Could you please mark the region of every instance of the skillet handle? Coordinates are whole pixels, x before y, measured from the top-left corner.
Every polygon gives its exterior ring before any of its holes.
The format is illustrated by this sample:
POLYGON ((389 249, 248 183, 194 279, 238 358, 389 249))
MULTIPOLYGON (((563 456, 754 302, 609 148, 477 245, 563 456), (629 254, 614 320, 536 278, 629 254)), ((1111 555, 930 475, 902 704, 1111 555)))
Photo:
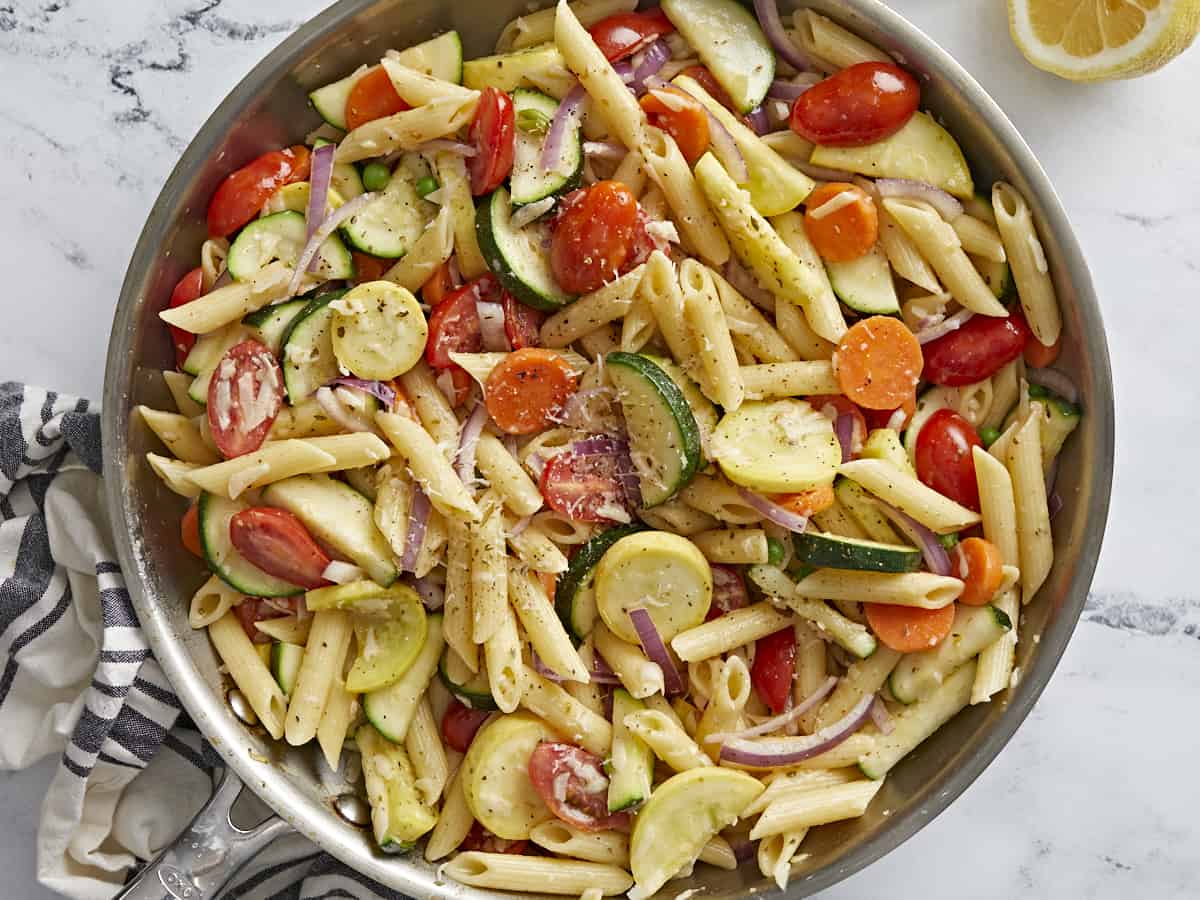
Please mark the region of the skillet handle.
POLYGON ((238 829, 231 821, 230 814, 232 807, 244 788, 242 781, 227 767, 211 799, 174 843, 141 871, 113 900, 211 900, 239 869, 275 839, 291 831, 291 826, 281 818, 272 816, 251 830, 238 829))

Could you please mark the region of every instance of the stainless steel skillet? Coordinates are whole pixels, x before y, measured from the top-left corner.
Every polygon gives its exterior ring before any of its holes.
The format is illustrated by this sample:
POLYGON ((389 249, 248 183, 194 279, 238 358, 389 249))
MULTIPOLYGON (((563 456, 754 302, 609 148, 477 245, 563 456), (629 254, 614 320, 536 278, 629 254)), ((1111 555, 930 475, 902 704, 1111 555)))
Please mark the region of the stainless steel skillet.
MULTIPOLYGON (((451 27, 460 31, 468 57, 489 53, 502 25, 527 9, 523 0, 341 0, 295 32, 247 75, 206 122, 171 174, 142 232, 131 260, 114 318, 104 392, 105 477, 110 513, 123 569, 149 641, 193 719, 239 778, 280 816, 247 833, 229 828, 227 808, 239 785, 227 779, 206 816, 126 896, 204 900, 249 855, 291 826, 355 869, 414 897, 482 898, 492 893, 437 880, 436 869, 417 854, 394 858, 378 853, 368 833, 334 813, 331 791, 322 785, 316 755, 279 746, 241 723, 230 710, 207 637, 188 628, 185 601, 202 578, 199 565, 177 543, 181 500, 163 488, 143 460, 155 441, 130 413, 136 403, 162 407, 170 401, 157 372, 171 365, 170 343, 157 315, 176 280, 194 263, 204 232, 206 202, 223 175, 262 152, 298 140, 319 121, 306 102, 307 90, 341 76, 390 47, 404 47, 451 27)), ((865 818, 816 830, 804 844, 810 856, 785 893, 789 898, 808 896, 841 880, 899 845, 949 805, 998 754, 1036 702, 1066 647, 1086 597, 1100 547, 1109 500, 1114 449, 1112 377, 1100 312, 1085 262, 1059 200, 1030 150, 995 103, 948 53, 877 0, 812 0, 808 4, 895 55, 922 77, 923 101, 960 141, 980 186, 1002 177, 1016 185, 1031 201, 1062 305, 1066 342, 1059 366, 1076 378, 1086 416, 1066 448, 1058 481, 1066 504, 1055 522, 1056 564, 1037 601, 1023 612, 1018 683, 998 701, 964 711, 895 769, 865 818)), ((690 879, 669 883, 669 896, 694 887, 715 900, 775 890, 751 865, 730 873, 701 865, 690 879)))

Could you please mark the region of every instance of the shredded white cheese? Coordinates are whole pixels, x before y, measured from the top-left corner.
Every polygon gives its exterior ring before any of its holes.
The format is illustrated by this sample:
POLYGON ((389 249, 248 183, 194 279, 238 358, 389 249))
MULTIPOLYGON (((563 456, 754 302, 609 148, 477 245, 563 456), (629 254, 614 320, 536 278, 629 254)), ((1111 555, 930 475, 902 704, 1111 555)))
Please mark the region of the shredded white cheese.
POLYGON ((547 197, 521 207, 514 212, 510 220, 510 225, 516 229, 521 229, 534 222, 551 209, 555 203, 555 197, 547 197))
POLYGON ((807 213, 812 220, 820 220, 846 207, 858 202, 860 195, 850 190, 843 190, 829 200, 807 213))
POLYGON ((677 229, 674 223, 670 221, 656 221, 647 222, 646 229, 647 233, 652 237, 670 243, 680 243, 680 238, 677 229))

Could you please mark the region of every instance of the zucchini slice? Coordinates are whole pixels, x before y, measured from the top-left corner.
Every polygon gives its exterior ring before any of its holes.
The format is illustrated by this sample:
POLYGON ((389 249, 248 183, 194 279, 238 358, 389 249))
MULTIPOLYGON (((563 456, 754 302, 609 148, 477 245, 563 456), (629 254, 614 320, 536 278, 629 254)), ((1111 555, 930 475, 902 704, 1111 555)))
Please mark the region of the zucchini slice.
POLYGON ((639 475, 643 506, 652 507, 668 500, 689 483, 699 468, 701 460, 700 432, 690 406, 673 379, 647 356, 622 352, 611 352, 605 358, 606 369, 617 392, 627 424, 633 461, 639 475))
POLYGON ((299 645, 278 641, 274 641, 271 646, 269 663, 271 672, 280 688, 286 696, 290 696, 295 684, 304 655, 305 648, 299 645))
POLYGON ((710 453, 730 481, 752 489, 774 493, 798 492, 814 487, 831 484, 841 460, 841 451, 831 421, 803 400, 784 399, 767 402, 757 401, 744 403, 736 412, 725 415, 715 430, 710 446, 710 453))
MULTIPOLYGON (((622 538, 647 529, 640 523, 610 528, 591 538, 572 556, 566 571, 558 580, 555 592, 555 604, 557 612, 568 632, 578 642, 582 642, 593 629, 597 613, 595 594, 591 590, 595 567, 608 549, 622 538)), ((447 686, 454 690, 448 682, 447 686)))
POLYGON ((397 743, 402 743, 406 737, 419 703, 436 671, 444 646, 441 613, 428 615, 426 634, 417 654, 400 678, 390 685, 366 693, 363 697, 363 710, 366 717, 382 735, 397 743))
POLYGON ((890 264, 880 246, 876 244, 863 256, 847 262, 826 261, 825 266, 834 292, 840 301, 851 309, 864 314, 888 315, 900 313, 900 306, 892 276, 890 264))
POLYGON ((417 787, 414 769, 404 747, 387 740, 368 725, 356 732, 356 741, 361 752, 365 788, 372 815, 374 835, 377 843, 384 852, 401 852, 412 847, 416 840, 433 828, 437 819, 435 812, 426 805, 417 787))
MULTIPOLYGON (((1043 463, 1044 470, 1049 471, 1050 464, 1060 452, 1066 440, 1079 424, 1082 416, 1080 408, 1037 384, 1029 384, 1029 399, 1043 403, 1043 417, 1041 423, 1041 436, 1043 463)), ((1015 421, 1017 406, 1008 413, 1000 428, 1002 433, 1015 421)))
POLYGON ((495 718, 478 732, 462 762, 462 786, 467 806, 477 821, 494 834, 507 840, 526 840, 535 826, 554 817, 532 785, 528 772, 530 756, 540 742, 559 740, 557 734, 542 720, 524 711, 495 718))
POLYGON ((812 165, 849 171, 875 178, 903 178, 930 183, 960 198, 973 197, 974 185, 969 167, 955 139, 926 112, 917 111, 902 129, 882 141, 858 147, 815 146, 809 159, 812 165))
POLYGON ((241 322, 249 329, 249 335, 262 343, 276 356, 280 354, 284 335, 295 318, 310 303, 308 298, 301 297, 287 302, 267 306, 244 317, 241 322))
POLYGON ((382 258, 393 259, 403 257, 422 233, 435 214, 436 207, 422 198, 416 188, 418 165, 411 153, 396 166, 388 183, 379 196, 342 224, 341 233, 354 249, 382 258))
MULTIPOLYGON (((404 65, 446 81, 461 83, 463 67, 463 54, 460 36, 454 30, 407 49, 396 55, 397 60, 404 65)), ((320 116, 332 126, 346 131, 345 109, 347 100, 355 84, 372 67, 362 66, 349 76, 312 91, 309 95, 310 101, 320 116)))
POLYGON ((874 572, 900 573, 916 571, 920 568, 922 557, 921 551, 913 547, 882 543, 825 533, 806 532, 792 535, 796 560, 815 568, 832 568, 874 572))
POLYGON ((390 380, 409 370, 423 355, 428 334, 428 325, 416 299, 408 289, 387 281, 375 281, 355 286, 330 305, 333 315, 330 327, 332 334, 332 351, 338 363, 359 378, 370 380, 390 380))
POLYGON ((252 335, 241 323, 232 323, 223 329, 201 336, 185 361, 185 372, 189 365, 196 369, 194 378, 188 389, 188 396, 195 402, 203 406, 207 406, 209 384, 218 364, 228 350, 252 335))
POLYGON ((611 813, 638 807, 650 797, 655 758, 653 752, 640 738, 625 727, 623 722, 627 714, 646 709, 644 702, 634 698, 623 687, 613 690, 613 735, 611 757, 610 779, 608 791, 608 808, 611 813))
POLYGON ((268 485, 263 491, 263 502, 286 510, 297 516, 315 537, 349 558, 366 571, 372 581, 383 587, 391 585, 399 575, 389 545, 374 523, 372 504, 350 486, 323 475, 298 475, 268 485))
POLYGON ((439 661, 438 674, 445 687, 466 705, 474 709, 495 710, 499 708, 490 692, 490 688, 485 669, 475 674, 469 671, 447 651, 439 661))
POLYGON ((414 590, 406 585, 396 584, 383 588, 371 581, 359 581, 308 592, 309 609, 346 608, 354 611, 354 626, 358 647, 357 657, 346 678, 346 689, 354 694, 378 691, 399 681, 418 657, 426 641, 428 628, 424 607, 414 590))
POLYGON ((933 693, 948 675, 999 639, 1012 628, 1012 621, 1004 611, 993 605, 974 607, 958 604, 950 634, 934 648, 905 655, 891 672, 888 683, 893 696, 899 703, 908 704, 924 699, 933 693))
POLYGON ((696 545, 682 536, 660 531, 643 531, 620 539, 604 553, 595 571, 595 595, 599 616, 614 634, 627 642, 637 645, 640 640, 627 612, 634 607, 646 608, 662 640, 667 644, 676 634, 703 623, 710 607, 712 596, 712 573, 710 565, 696 545))
POLYGON ((512 207, 515 208, 564 194, 578 187, 582 180, 584 158, 582 138, 582 120, 577 118, 569 124, 563 135, 563 153, 559 171, 545 171, 540 162, 546 135, 530 133, 521 128, 522 116, 542 117, 545 121, 552 120, 559 106, 558 101, 541 92, 523 88, 518 88, 511 92, 517 124, 515 135, 514 158, 510 182, 512 207))
POLYGON ((734 0, 663 0, 661 7, 671 22, 692 47, 720 85, 724 88, 741 113, 748 113, 762 102, 775 76, 776 66, 775 54, 752 11, 734 0))
POLYGON ((312 299, 291 319, 280 340, 280 351, 285 390, 290 405, 295 406, 313 395, 318 388, 326 384, 340 374, 333 349, 331 327, 333 310, 329 304, 343 295, 346 291, 331 291, 312 299))
POLYGON ((558 285, 550 267, 549 254, 542 245, 550 236, 548 223, 536 221, 516 230, 511 225, 511 205, 509 192, 502 186, 479 203, 476 216, 476 231, 480 248, 490 268, 506 290, 523 303, 537 309, 552 312, 572 302, 576 297, 567 293, 558 285))
POLYGON ((519 86, 534 85, 556 97, 564 97, 576 82, 575 76, 569 71, 557 47, 552 42, 518 50, 510 53, 481 57, 465 61, 463 65, 463 85, 478 91, 490 86, 511 94, 519 86))
POLYGON ((678 386, 689 406, 701 435, 701 445, 705 446, 716 427, 720 418, 719 408, 704 395, 699 385, 684 372, 683 368, 671 360, 651 354, 642 354, 660 368, 678 386))
POLYGON ((242 593, 253 597, 285 597, 303 593, 303 589, 262 571, 247 560, 236 550, 230 539, 230 521, 234 515, 247 508, 246 504, 205 492, 198 499, 198 511, 201 546, 208 566, 220 579, 242 593))
MULTIPOLYGON (((252 221, 241 230, 231 245, 227 259, 228 270, 235 280, 244 281, 250 279, 274 259, 295 267, 307 242, 305 215, 293 210, 287 209, 252 221)), ((316 254, 317 262, 316 273, 326 279, 348 279, 354 276, 354 264, 350 253, 335 233, 322 243, 316 254)))

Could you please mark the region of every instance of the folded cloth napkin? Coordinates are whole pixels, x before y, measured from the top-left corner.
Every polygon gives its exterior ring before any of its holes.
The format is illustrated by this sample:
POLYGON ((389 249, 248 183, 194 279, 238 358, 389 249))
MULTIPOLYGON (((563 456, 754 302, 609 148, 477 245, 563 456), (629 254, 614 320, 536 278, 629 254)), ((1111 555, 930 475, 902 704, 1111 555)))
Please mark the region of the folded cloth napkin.
MULTIPOLYGON (((179 834, 208 798, 220 760, 191 723, 143 637, 111 541, 101 479, 100 427, 97 409, 85 400, 15 383, 0 384, 0 699, 0 769, 22 769, 53 753, 62 757, 46 795, 37 832, 37 879, 49 888, 78 900, 108 900, 143 862, 153 858, 179 834)), ((243 870, 224 893, 222 900, 298 900, 404 898, 342 865, 297 834, 280 839, 243 870)), ((20 900, 20 889, 10 883, 2 894, 20 900)))

